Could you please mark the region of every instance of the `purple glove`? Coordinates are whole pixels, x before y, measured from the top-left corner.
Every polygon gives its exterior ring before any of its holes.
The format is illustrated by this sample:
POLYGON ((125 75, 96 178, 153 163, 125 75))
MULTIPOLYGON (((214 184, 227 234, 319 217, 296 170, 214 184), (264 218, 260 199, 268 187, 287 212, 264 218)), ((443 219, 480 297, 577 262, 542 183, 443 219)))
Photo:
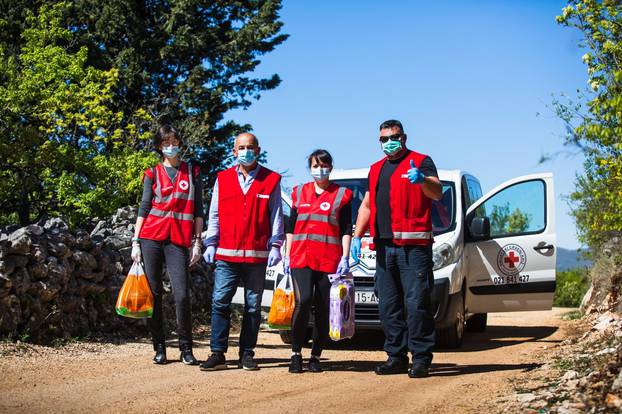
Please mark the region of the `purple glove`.
POLYGON ((336 271, 337 274, 342 275, 342 276, 346 274, 350 271, 349 262, 349 257, 347 256, 343 256, 340 261, 336 271))
POLYGON ((210 264, 214 263, 216 250, 216 246, 214 245, 209 245, 211 246, 207 246, 206 250, 203 255, 204 260, 209 264, 210 264))
POLYGON ((280 262, 282 258, 280 250, 280 247, 274 246, 272 246, 268 259, 268 267, 270 267, 274 266, 280 262))

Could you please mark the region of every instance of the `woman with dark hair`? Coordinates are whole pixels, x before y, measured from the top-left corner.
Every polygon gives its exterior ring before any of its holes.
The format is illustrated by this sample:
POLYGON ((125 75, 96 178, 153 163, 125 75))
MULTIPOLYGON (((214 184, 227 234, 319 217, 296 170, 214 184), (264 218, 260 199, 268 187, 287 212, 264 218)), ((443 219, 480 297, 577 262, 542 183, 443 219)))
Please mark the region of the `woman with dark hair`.
POLYGON ((138 214, 132 246, 132 259, 138 263, 143 259, 145 270, 154 298, 154 307, 153 316, 148 321, 156 354, 153 360, 155 364, 167 364, 163 317, 162 312, 162 282, 163 264, 167 268, 176 307, 177 331, 179 338, 180 358, 183 363, 189 365, 199 364, 192 352, 192 325, 188 267, 198 262, 201 257, 201 232, 203 228, 204 216, 202 204, 202 185, 198 166, 181 160, 180 151, 182 140, 178 132, 172 126, 164 125, 159 128, 153 140, 154 148, 162 155, 162 162, 144 172, 143 181, 143 195, 138 214))
POLYGON ((289 372, 298 373, 303 372, 301 350, 305 340, 312 304, 315 308, 313 343, 308 368, 310 372, 322 372, 319 359, 328 336, 329 326, 329 299, 331 283, 327 275, 335 273, 343 275, 349 272, 349 252, 352 232, 351 213, 352 191, 330 182, 329 176, 333 166, 332 156, 325 150, 319 149, 310 154, 308 158, 308 165, 313 181, 294 187, 292 194, 292 206, 290 219, 286 229, 286 256, 283 260, 285 273, 291 272, 294 288, 295 308, 292 320, 292 354, 289 372))

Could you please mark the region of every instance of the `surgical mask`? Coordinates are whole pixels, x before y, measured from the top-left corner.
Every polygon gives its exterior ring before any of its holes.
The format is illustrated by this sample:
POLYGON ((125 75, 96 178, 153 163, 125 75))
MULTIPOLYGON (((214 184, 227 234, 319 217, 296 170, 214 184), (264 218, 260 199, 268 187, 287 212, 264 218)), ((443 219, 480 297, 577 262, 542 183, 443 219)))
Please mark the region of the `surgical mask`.
POLYGON ((171 145, 170 146, 166 146, 162 148, 162 152, 165 157, 169 158, 173 158, 178 154, 180 150, 179 146, 175 146, 171 145))
POLYGON ((240 165, 248 166, 251 165, 256 159, 257 158, 255 153, 253 149, 241 149, 243 150, 238 150, 238 154, 237 159, 240 165))
POLYGON ((330 168, 320 167, 316 167, 318 168, 311 168, 311 176, 317 181, 321 181, 330 176, 330 168))
POLYGON ((402 143, 403 142, 399 141, 388 140, 387 142, 383 143, 382 142, 382 147, 383 151, 385 154, 390 156, 395 154, 402 149, 402 143))

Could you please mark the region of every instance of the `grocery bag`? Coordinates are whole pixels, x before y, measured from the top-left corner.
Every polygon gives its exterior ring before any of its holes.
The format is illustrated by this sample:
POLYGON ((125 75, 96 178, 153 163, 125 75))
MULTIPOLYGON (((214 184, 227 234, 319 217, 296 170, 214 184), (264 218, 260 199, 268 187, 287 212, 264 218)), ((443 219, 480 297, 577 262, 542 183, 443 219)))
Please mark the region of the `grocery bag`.
POLYGON ((337 341, 348 338, 350 338, 354 335, 355 327, 355 290, 353 280, 351 276, 329 275, 329 278, 332 282, 330 292, 329 315, 329 335, 332 340, 337 341))
POLYGON ((274 329, 282 329, 284 330, 291 329, 291 325, 292 317, 295 306, 294 295, 291 274, 286 274, 279 282, 274 292, 272 301, 268 317, 268 326, 274 329))
POLYGON ((146 276, 142 265, 135 261, 120 290, 116 304, 115 309, 118 315, 133 318, 138 318, 151 317, 153 313, 153 296, 146 276))

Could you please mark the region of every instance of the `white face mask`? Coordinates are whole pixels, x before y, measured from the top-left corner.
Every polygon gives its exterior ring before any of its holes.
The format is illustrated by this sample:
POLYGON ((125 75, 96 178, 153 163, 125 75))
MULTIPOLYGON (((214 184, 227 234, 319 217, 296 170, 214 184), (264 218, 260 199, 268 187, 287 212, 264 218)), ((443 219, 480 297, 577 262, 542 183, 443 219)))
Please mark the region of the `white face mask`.
POLYGON ((316 167, 318 168, 311 168, 311 174, 313 178, 317 181, 320 181, 330 176, 330 168, 320 167, 316 167))

